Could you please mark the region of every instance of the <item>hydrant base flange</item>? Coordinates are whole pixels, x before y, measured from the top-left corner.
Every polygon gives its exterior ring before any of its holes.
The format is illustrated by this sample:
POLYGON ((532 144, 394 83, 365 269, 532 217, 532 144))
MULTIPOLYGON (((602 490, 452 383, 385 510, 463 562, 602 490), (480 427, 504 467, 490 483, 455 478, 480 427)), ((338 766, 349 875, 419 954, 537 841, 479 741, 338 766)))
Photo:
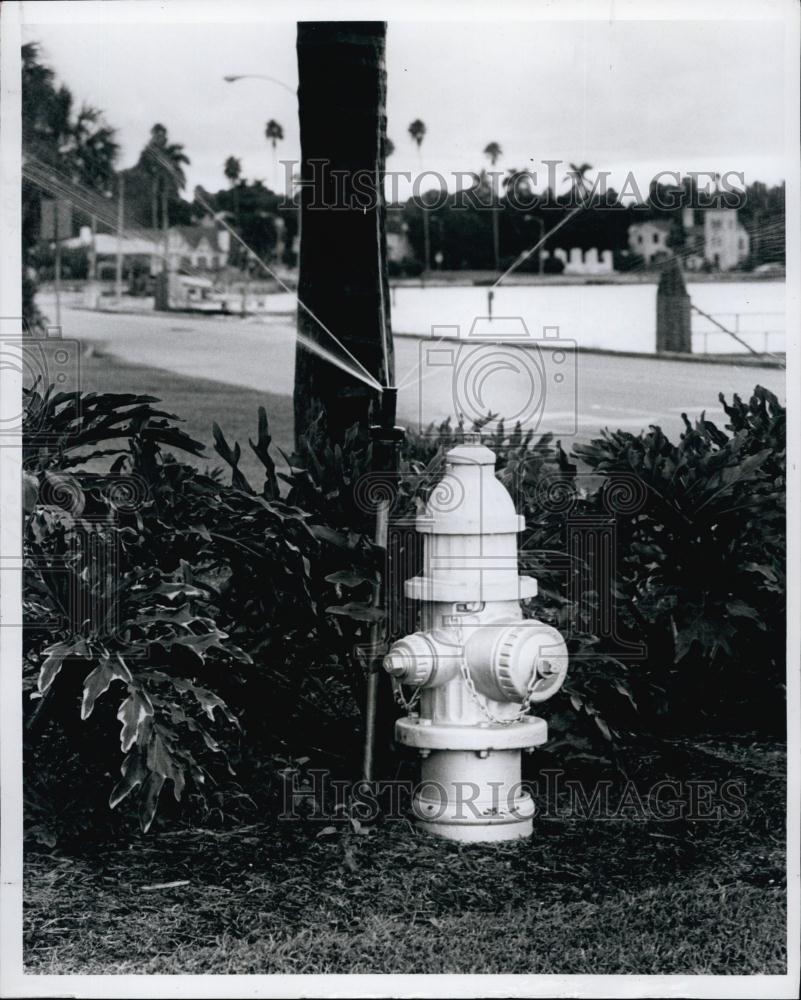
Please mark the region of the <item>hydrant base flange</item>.
POLYGON ((434 837, 464 843, 494 843, 527 838, 533 834, 533 819, 529 818, 513 821, 506 819, 498 820, 488 819, 480 824, 470 825, 445 822, 430 822, 417 817, 414 824, 418 830, 434 837))
POLYGON ((505 726, 491 723, 475 726, 436 724, 427 719, 405 717, 398 720, 395 725, 395 735, 398 742, 407 746, 432 750, 498 750, 521 749, 540 746, 547 742, 548 730, 546 721, 536 716, 527 716, 513 724, 505 726))
POLYGON ((512 840, 531 835, 535 803, 521 780, 520 749, 507 749, 480 753, 470 750, 454 750, 434 751, 422 761, 420 782, 413 798, 412 809, 418 829, 440 837, 461 842, 486 842, 512 840))

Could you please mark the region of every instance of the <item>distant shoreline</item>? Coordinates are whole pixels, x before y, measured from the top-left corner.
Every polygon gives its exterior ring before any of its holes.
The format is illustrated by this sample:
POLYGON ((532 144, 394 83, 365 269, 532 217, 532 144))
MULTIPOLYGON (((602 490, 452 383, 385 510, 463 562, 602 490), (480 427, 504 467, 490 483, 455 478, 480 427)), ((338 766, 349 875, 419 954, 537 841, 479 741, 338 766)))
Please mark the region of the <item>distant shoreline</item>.
MULTIPOLYGON (((513 274, 504 279, 502 287, 521 286, 557 286, 657 284, 659 279, 658 271, 635 272, 625 272, 597 275, 561 275, 513 274)), ((389 280, 390 288, 418 287, 490 287, 499 279, 495 271, 454 271, 434 272, 426 278, 416 277, 394 277, 389 280)), ((697 273, 683 272, 685 283, 689 285, 696 284, 754 282, 786 282, 786 273, 768 274, 758 274, 751 272, 730 271, 715 273, 697 273)), ((277 294, 284 293, 272 282, 260 282, 255 278, 250 285, 252 295, 277 294)), ((62 280, 62 293, 81 293, 88 281, 68 279, 62 280)), ((282 274, 282 281, 291 292, 296 292, 297 274, 282 274)), ((48 281, 39 285, 37 292, 52 295, 54 290, 53 283, 48 281)), ((114 289, 114 282, 109 280, 94 283, 104 288, 114 289)))
MULTIPOLYGON (((513 274, 503 280, 503 286, 521 285, 519 286, 596 285, 657 284, 659 280, 659 272, 655 270, 644 272, 615 272, 611 274, 587 275, 563 275, 513 274)), ((463 286, 491 286, 499 279, 496 272, 453 271, 449 272, 435 272, 424 279, 420 277, 408 278, 398 277, 390 279, 390 287, 463 286)), ((693 273, 683 272, 685 284, 753 282, 785 282, 787 273, 757 274, 753 272, 730 271, 726 272, 693 273)))

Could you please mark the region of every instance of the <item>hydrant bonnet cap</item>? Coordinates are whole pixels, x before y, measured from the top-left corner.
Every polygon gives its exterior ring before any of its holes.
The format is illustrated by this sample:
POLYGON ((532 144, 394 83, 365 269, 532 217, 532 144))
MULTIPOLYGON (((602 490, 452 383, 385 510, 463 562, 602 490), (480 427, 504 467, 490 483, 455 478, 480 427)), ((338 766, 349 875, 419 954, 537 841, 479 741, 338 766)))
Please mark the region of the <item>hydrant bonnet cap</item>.
POLYGON ((485 537, 502 534, 510 536, 509 542, 516 556, 516 535, 525 528, 523 516, 517 515, 512 497, 495 474, 496 455, 488 448, 480 444, 456 446, 447 452, 445 474, 430 495, 425 510, 416 520, 417 531, 435 535, 471 535, 485 537))
POLYGON ((496 460, 496 454, 486 446, 479 444, 456 445, 446 453, 446 465, 490 465, 494 468, 496 460))

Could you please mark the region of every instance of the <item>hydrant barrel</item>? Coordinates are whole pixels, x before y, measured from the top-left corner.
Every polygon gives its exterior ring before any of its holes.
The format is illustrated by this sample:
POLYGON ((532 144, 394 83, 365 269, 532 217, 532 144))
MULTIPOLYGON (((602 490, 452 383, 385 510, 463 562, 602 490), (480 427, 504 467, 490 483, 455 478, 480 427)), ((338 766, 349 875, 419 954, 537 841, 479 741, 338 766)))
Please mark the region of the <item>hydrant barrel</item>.
POLYGON ((518 534, 524 526, 507 491, 495 475, 495 454, 479 443, 453 447, 446 456, 446 471, 415 524, 424 539, 423 572, 406 583, 406 595, 418 601, 423 629, 394 643, 383 665, 397 683, 419 691, 417 712, 396 722, 396 740, 420 751, 422 779, 412 805, 417 825, 435 835, 461 841, 496 841, 531 835, 534 803, 521 784, 521 752, 542 745, 548 737, 545 720, 526 714, 530 704, 551 698, 563 684, 568 664, 567 646, 559 632, 543 622, 524 618, 521 602, 537 594, 536 581, 518 573, 518 534))

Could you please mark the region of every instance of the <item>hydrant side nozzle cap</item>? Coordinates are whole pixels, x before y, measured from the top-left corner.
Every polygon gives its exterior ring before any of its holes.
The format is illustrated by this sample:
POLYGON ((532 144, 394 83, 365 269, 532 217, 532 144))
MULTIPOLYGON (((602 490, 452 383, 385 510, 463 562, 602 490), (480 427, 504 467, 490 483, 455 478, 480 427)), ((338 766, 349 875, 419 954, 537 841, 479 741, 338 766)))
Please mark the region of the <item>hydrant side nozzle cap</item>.
POLYGON ((498 684, 510 700, 525 696, 533 670, 543 678, 553 678, 553 685, 537 688, 538 695, 531 700, 540 701, 556 693, 561 685, 567 667, 568 655, 564 638, 553 627, 530 618, 512 627, 503 635, 496 649, 495 671, 498 684))
POLYGON ((399 650, 393 650, 384 657, 383 664, 385 671, 391 675, 401 677, 405 675, 408 668, 405 654, 399 650))
POLYGON ((403 683, 418 686, 428 682, 434 671, 434 651, 430 641, 423 633, 414 633, 394 643, 383 660, 383 666, 385 671, 403 683))

